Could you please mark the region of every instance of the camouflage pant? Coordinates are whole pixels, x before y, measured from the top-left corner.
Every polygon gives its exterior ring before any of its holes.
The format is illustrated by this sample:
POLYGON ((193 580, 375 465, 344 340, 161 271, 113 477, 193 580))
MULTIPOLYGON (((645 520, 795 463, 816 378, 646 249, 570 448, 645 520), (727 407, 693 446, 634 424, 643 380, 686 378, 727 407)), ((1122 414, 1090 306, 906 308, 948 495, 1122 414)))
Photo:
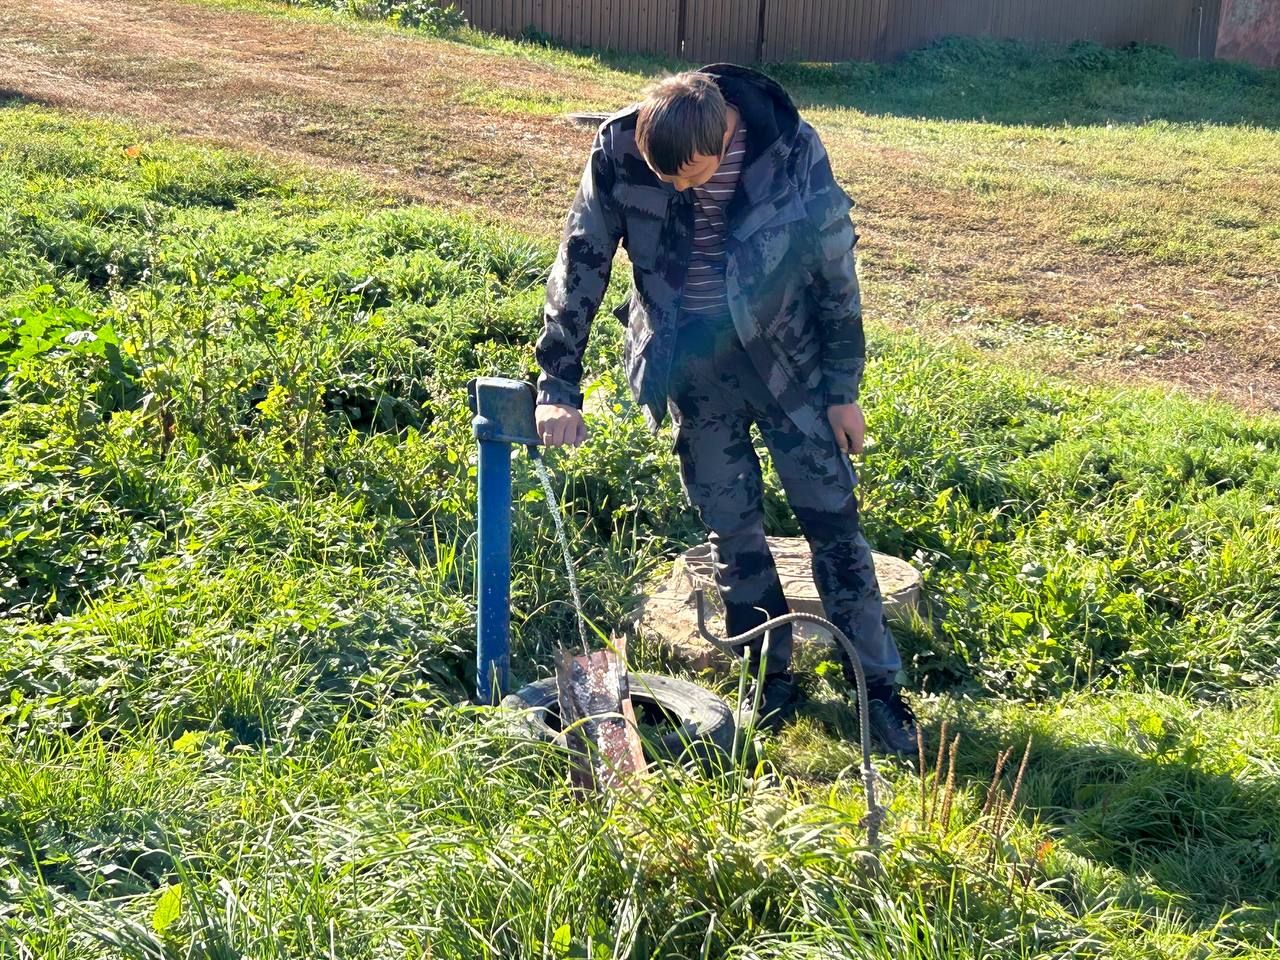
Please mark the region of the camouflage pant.
MULTIPOLYGON (((668 396, 684 490, 710 533, 718 587, 726 610, 726 631, 734 636, 789 610, 763 530, 763 476, 748 427, 757 424, 789 501, 811 549, 816 583, 828 618, 852 638, 869 679, 889 679, 900 667, 900 657, 883 615, 881 596, 869 547, 860 529, 853 468, 830 434, 820 440, 802 432, 775 403, 728 320, 696 319, 681 326, 668 396)), ((783 672, 790 668, 792 641, 790 626, 771 635, 765 672, 783 672)), ((758 669, 759 644, 752 650, 752 669, 758 669)))

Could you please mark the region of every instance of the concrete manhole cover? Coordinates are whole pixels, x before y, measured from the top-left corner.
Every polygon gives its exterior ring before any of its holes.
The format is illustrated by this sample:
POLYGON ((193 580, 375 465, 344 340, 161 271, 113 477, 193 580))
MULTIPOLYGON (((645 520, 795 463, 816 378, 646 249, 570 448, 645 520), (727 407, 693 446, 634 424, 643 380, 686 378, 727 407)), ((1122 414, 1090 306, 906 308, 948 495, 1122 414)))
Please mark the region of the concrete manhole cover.
MULTIPOLYGON (((669 577, 646 596, 637 615, 637 626, 641 634, 657 643, 674 658, 695 669, 730 666, 726 657, 697 635, 695 589, 703 587, 709 607, 709 629, 719 636, 724 636, 722 613, 715 585, 709 544, 701 544, 685 552, 675 562, 669 577)), ((791 610, 825 615, 812 574, 811 554, 804 538, 767 538, 791 610)), ((873 551, 873 556, 888 618, 900 619, 919 606, 921 594, 921 574, 906 561, 873 551)), ((816 660, 834 656, 835 642, 828 631, 810 624, 795 625, 796 660, 816 660)))

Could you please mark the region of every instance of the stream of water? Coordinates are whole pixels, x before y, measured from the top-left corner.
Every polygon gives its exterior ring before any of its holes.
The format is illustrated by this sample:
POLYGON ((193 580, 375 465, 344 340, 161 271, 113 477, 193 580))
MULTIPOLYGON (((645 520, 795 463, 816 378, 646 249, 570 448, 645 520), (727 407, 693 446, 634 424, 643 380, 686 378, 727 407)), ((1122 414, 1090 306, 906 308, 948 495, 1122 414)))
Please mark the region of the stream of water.
POLYGON ((554 490, 550 473, 541 456, 534 451, 533 462, 548 499, 548 506, 552 516, 562 550, 577 618, 578 630, 584 654, 590 653, 586 625, 576 572, 567 536, 561 509, 554 490))

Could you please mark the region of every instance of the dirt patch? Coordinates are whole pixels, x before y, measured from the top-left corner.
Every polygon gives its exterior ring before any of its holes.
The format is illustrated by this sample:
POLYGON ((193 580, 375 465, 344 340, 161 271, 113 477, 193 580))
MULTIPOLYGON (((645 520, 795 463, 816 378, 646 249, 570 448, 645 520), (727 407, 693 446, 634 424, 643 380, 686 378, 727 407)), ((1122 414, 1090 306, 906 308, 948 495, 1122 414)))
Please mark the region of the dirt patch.
MULTIPOLYGON (((436 203, 474 207, 544 232, 563 214, 551 214, 571 192, 591 133, 554 116, 525 116, 464 103, 463 91, 479 83, 516 91, 564 88, 567 78, 548 67, 454 45, 253 13, 218 10, 180 2, 126 2, 119 0, 15 0, 0 11, 0 84, 28 99, 87 111, 138 118, 226 145, 259 149, 368 175, 386 185, 436 203)), ((616 91, 598 90, 580 77, 574 80, 574 97, 616 99, 616 91)))
POLYGON ((1051 213, 1013 204, 979 203, 961 193, 939 187, 912 154, 865 145, 856 154, 840 135, 826 135, 837 173, 856 196, 868 314, 896 327, 949 334, 971 327, 969 340, 994 348, 1012 339, 1060 344, 1067 366, 1077 364, 1125 381, 1172 383, 1196 395, 1214 396, 1254 410, 1280 410, 1280 275, 1227 275, 1196 266, 1169 265, 1094 250, 1064 241, 1051 213))
MULTIPOLYGON (((545 236, 557 235, 592 133, 548 111, 562 100, 579 108, 613 109, 636 92, 578 71, 385 30, 359 29, 171 0, 9 0, 0 11, 0 101, 6 96, 157 123, 184 135, 363 175, 399 193, 545 236)), ((1103 254, 1070 243, 1053 229, 1051 212, 1002 209, 938 185, 921 156, 869 143, 857 129, 823 129, 838 172, 857 199, 870 313, 897 327, 954 332, 958 327, 992 328, 991 347, 1015 337, 1060 341, 1062 364, 1123 379, 1169 383, 1256 409, 1280 409, 1280 283, 1264 277, 1204 276, 1204 271, 1103 254)))

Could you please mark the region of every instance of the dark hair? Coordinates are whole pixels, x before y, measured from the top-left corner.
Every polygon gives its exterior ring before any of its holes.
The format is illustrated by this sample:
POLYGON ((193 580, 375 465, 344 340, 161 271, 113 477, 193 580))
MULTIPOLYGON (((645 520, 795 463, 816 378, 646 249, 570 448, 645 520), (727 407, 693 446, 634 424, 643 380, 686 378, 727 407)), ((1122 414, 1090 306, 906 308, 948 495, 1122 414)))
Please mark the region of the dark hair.
POLYGON ((637 116, 636 141, 641 152, 652 167, 665 175, 676 175, 695 153, 719 156, 723 151, 723 140, 727 123, 727 112, 724 98, 712 77, 695 70, 659 79, 647 88, 637 116))

